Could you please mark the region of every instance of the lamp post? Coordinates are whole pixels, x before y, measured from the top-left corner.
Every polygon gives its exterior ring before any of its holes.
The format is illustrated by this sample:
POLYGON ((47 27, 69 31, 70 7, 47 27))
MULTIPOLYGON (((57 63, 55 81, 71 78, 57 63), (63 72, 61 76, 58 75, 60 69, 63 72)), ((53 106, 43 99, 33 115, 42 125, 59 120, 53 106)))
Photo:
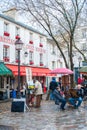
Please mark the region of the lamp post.
POLYGON ((20 98, 21 97, 20 88, 20 50, 22 50, 23 42, 19 39, 21 38, 17 39, 15 43, 15 47, 18 52, 18 89, 17 98, 20 98))
MULTIPOLYGON (((80 64, 82 60, 82 57, 80 56, 78 57, 79 65, 79 70, 80 68, 80 64)), ((80 74, 79 72, 79 76, 80 78, 80 74)))

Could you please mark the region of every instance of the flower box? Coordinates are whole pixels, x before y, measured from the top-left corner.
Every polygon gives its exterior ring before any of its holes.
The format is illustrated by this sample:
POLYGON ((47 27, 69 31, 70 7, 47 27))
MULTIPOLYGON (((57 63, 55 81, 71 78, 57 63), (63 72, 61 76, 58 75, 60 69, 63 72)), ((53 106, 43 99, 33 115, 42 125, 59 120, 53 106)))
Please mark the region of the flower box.
POLYGON ((11 35, 7 32, 4 32, 4 36, 9 36, 11 35))
POLYGON ((43 66, 43 63, 40 63, 40 66, 43 66))
POLYGON ((18 61, 20 60, 16 59, 16 63, 20 62, 18 61))
POLYGON ((34 62, 32 61, 30 61, 30 65, 34 64, 34 62))
POLYGON ((43 47, 43 44, 41 43, 38 45, 41 47, 43 47))
POLYGON ((29 41, 30 44, 33 44, 33 41, 29 41))
POLYGON ((18 35, 14 37, 16 38, 14 39, 20 39, 20 36, 18 35))
POLYGON ((9 58, 8 57, 4 57, 4 62, 9 62, 9 58))

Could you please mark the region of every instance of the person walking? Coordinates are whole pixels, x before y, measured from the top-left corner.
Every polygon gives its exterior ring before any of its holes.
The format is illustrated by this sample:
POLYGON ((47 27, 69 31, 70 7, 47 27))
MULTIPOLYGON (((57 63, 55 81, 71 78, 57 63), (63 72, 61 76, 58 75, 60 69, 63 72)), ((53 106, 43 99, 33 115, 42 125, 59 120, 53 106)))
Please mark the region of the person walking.
POLYGON ((36 99, 36 103, 35 107, 37 108, 41 106, 41 100, 43 92, 42 86, 40 82, 38 80, 34 80, 35 86, 35 93, 36 99))

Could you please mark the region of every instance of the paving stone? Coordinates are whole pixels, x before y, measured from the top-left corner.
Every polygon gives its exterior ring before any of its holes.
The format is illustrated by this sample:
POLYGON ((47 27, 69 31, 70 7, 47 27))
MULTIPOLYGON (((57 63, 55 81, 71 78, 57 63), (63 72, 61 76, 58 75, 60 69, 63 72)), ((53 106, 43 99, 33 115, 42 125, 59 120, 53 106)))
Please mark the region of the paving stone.
POLYGON ((12 126, 8 126, 0 125, 0 130, 14 130, 14 128, 12 126))
MULTIPOLYGON (((55 101, 46 101, 44 98, 42 101, 41 108, 31 108, 31 111, 27 111, 23 113, 13 112, 12 114, 11 109, 11 102, 5 103, 7 104, 3 103, 2 106, 0 102, 0 109, 2 112, 0 114, 0 125, 7 126, 13 126, 8 128, 10 129, 6 129, 7 130, 40 130, 87 130, 87 101, 83 102, 83 103, 79 109, 76 109, 70 108, 67 106, 66 105, 66 110, 64 111, 59 110, 59 107, 56 106, 54 102, 55 101), (5 107, 8 106, 7 108, 5 107), (3 108, 4 107, 6 108, 3 108)), ((4 130, 2 129, 0 129, 0 130, 4 130)), ((5 130, 5 127, 4 129, 5 130)))

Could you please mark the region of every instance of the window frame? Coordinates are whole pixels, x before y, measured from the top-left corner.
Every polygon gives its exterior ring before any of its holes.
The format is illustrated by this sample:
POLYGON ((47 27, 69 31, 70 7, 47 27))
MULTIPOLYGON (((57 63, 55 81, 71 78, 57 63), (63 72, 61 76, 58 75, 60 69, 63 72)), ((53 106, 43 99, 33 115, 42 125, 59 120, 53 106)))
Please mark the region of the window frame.
POLYGON ((5 22, 4 23, 4 32, 9 32, 9 23, 5 22))

